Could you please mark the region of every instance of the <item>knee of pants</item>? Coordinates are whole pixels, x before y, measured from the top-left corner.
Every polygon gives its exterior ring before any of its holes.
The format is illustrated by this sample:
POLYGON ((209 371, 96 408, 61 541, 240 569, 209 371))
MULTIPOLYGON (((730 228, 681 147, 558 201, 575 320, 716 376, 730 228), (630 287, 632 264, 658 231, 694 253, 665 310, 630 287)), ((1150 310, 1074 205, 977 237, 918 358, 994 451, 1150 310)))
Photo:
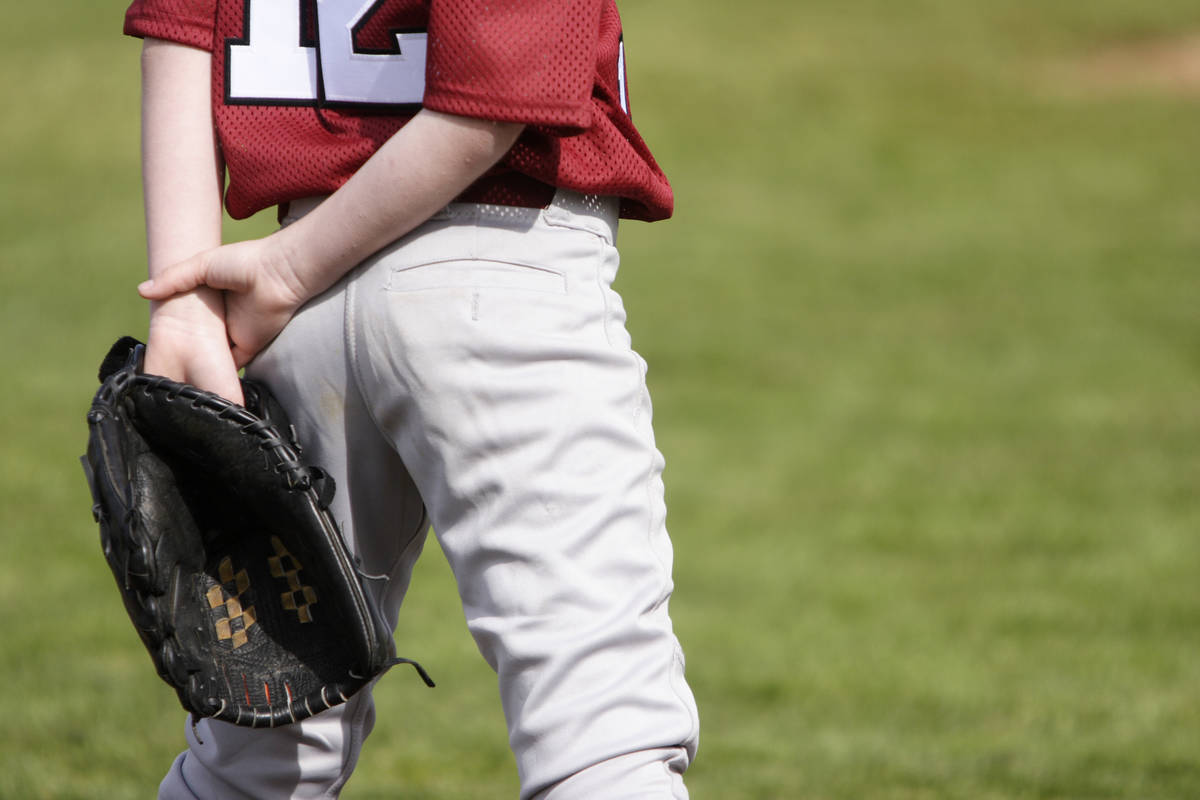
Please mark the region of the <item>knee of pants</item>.
POLYGON ((245 798, 285 797, 294 799, 335 797, 348 778, 355 764, 364 739, 374 723, 374 708, 368 690, 364 690, 342 705, 297 724, 271 729, 252 729, 204 719, 193 729, 189 719, 187 730, 188 748, 176 760, 159 787, 159 800, 241 800, 245 798))
POLYGON ((589 800, 600 797, 641 798, 648 800, 686 800, 688 794, 682 776, 689 764, 689 755, 683 747, 636 751, 600 762, 532 795, 530 800, 589 800))

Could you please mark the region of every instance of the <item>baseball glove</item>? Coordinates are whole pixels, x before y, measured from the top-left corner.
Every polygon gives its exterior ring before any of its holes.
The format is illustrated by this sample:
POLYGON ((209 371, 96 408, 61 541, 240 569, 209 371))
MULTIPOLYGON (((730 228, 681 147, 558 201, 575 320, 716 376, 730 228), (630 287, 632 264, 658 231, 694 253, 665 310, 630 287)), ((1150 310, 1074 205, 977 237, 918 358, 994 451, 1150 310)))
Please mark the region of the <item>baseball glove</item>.
POLYGON ((175 689, 184 708, 196 715, 252 727, 275 726, 299 721, 343 702, 395 663, 412 663, 429 686, 434 683, 416 662, 392 657, 390 634, 348 553, 328 506, 334 492, 333 480, 317 467, 302 465, 293 427, 263 384, 243 380, 246 408, 188 385, 140 372, 143 345, 127 336, 116 343, 100 368, 101 386, 90 407, 87 454, 82 458, 91 490, 104 553, 131 618, 162 679, 175 689))

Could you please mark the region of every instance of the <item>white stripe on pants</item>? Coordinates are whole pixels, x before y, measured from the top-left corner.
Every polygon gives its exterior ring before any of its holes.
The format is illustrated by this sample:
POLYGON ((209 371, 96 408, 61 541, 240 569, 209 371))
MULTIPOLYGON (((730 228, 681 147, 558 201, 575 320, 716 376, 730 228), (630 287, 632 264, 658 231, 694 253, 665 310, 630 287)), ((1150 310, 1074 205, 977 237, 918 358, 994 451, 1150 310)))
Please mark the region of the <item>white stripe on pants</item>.
MULTIPOLYGON (((469 629, 497 676, 524 798, 687 797, 681 777, 696 750, 698 718, 668 614, 672 553, 665 527, 661 457, 654 444, 644 362, 630 347, 621 300, 611 287, 617 268, 614 203, 561 192, 548 210, 455 204, 362 265, 329 291, 307 305, 247 371, 266 382, 288 410, 306 446, 305 458, 330 470, 337 482, 334 512, 375 590, 393 625, 426 529, 422 500, 455 575, 469 629)), ((348 704, 298 725, 258 732, 205 721, 162 784, 163 797, 334 797, 348 776, 375 714, 367 691, 348 704)), ((404 653, 419 656, 419 642, 405 642, 404 653)))

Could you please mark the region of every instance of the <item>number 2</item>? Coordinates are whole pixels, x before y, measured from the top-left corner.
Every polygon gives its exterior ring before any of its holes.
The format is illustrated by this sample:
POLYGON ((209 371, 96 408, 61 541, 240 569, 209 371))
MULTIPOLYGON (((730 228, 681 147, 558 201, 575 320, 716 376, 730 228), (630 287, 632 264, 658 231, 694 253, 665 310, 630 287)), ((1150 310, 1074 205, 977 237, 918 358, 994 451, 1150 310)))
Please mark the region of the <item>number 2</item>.
POLYGON ((316 0, 317 24, 320 47, 302 42, 301 11, 303 0, 247 0, 243 39, 227 41, 226 78, 226 100, 231 103, 306 105, 317 102, 417 106, 423 99, 427 40, 426 32, 391 32, 396 47, 383 51, 357 47, 355 39, 385 0, 316 0))

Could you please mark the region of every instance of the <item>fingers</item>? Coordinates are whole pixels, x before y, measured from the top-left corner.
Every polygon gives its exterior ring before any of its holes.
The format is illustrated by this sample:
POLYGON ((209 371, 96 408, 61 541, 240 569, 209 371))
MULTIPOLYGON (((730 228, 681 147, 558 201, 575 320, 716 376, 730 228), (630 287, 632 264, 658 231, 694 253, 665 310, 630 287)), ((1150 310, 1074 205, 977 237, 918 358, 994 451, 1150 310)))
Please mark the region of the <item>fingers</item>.
POLYGON ((193 258, 168 267, 157 275, 139 284, 137 290, 142 297, 149 300, 163 300, 192 290, 207 283, 207 272, 203 259, 193 258))
POLYGON ((215 289, 244 293, 252 289, 261 267, 260 262, 261 242, 252 240, 224 246, 200 253, 190 258, 167 267, 137 287, 140 295, 149 300, 162 300, 205 286, 215 289))
POLYGON ((238 309, 234 308, 229 313, 229 342, 233 360, 238 369, 243 368, 259 354, 275 337, 290 318, 286 315, 273 315, 241 318, 238 313, 238 309))
POLYGON ((240 369, 246 366, 255 356, 260 351, 257 349, 248 349, 235 344, 231 350, 236 368, 240 369))

